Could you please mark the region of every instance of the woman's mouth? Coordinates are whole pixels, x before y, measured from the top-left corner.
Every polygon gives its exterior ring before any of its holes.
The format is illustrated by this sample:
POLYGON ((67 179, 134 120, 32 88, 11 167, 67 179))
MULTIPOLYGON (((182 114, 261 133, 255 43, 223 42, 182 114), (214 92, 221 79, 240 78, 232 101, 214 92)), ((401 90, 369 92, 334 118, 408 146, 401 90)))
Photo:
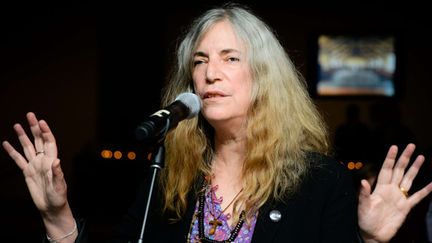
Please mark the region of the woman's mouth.
POLYGON ((203 95, 202 99, 208 99, 219 98, 227 96, 221 92, 207 92, 203 95))

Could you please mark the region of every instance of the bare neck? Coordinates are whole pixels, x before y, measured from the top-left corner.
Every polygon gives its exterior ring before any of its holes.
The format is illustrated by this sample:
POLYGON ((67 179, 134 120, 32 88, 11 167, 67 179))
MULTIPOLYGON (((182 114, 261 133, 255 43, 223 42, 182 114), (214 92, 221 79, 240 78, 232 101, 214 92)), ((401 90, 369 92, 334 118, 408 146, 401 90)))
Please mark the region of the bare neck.
POLYGON ((246 143, 245 136, 239 132, 239 134, 222 135, 218 134, 215 135, 215 157, 213 161, 212 167, 213 169, 222 170, 229 169, 227 170, 241 171, 244 162, 246 150, 246 143))
POLYGON ((242 173, 243 165, 245 158, 245 147, 246 145, 244 136, 219 136, 216 133, 215 140, 215 156, 212 162, 212 172, 214 176, 214 181, 213 179, 212 184, 220 186, 219 187, 220 192, 224 193, 228 193, 230 195, 234 194, 239 191, 242 187, 242 173))

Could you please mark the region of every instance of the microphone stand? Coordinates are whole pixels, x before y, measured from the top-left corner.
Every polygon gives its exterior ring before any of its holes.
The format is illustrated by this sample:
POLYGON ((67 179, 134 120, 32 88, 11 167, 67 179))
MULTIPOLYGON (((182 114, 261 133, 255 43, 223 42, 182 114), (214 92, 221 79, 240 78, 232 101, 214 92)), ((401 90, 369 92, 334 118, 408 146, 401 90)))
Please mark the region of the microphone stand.
POLYGON ((138 241, 138 243, 143 243, 144 233, 149 210, 152 198, 153 191, 156 178, 157 178, 157 174, 164 166, 165 149, 164 144, 164 140, 167 132, 168 132, 170 124, 170 120, 168 118, 164 129, 164 130, 161 135, 157 142, 157 146, 152 160, 151 163, 150 168, 152 172, 151 182, 148 194, 145 212, 141 229, 140 237, 138 241))

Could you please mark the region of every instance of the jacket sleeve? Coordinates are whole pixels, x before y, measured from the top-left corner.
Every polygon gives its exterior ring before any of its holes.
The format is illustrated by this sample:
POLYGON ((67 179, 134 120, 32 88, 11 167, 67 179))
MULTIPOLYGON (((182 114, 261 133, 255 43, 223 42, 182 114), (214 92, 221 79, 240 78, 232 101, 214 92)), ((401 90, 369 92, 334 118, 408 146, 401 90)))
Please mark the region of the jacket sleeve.
POLYGON ((327 189, 329 194, 324 204, 322 228, 322 242, 359 242, 359 240, 356 208, 357 201, 355 191, 353 187, 353 182, 351 176, 344 166, 333 160, 333 165, 331 165, 332 169, 328 174, 331 178, 329 180, 329 184, 327 189))
MULTIPOLYGON (((122 218, 118 225, 114 228, 114 232, 112 233, 112 237, 109 241, 110 243, 125 242, 137 242, 140 236, 147 197, 150 185, 149 180, 145 179, 141 184, 137 193, 136 199, 127 212, 122 218)), ((91 227, 91 223, 87 224, 87 219, 76 219, 77 226, 78 232, 78 236, 74 243, 88 243, 90 238, 89 235, 88 227, 91 227)), ((42 243, 50 243, 47 238, 45 233, 42 237, 42 243)), ((156 209, 150 209, 149 218, 155 219, 151 215, 155 214, 156 209)), ((155 198, 157 194, 157 189, 155 186, 152 199, 156 199, 155 198)), ((148 229, 155 226, 148 224, 148 229)))

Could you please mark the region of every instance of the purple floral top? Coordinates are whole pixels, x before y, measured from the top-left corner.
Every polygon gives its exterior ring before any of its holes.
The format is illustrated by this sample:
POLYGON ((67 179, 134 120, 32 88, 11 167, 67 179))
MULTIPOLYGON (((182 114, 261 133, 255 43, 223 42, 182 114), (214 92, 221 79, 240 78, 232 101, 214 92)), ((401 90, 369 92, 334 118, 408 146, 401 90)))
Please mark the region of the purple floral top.
MULTIPOLYGON (((208 186, 205 192, 204 220, 204 235, 209 239, 221 241, 226 240, 230 237, 231 231, 234 226, 229 226, 228 220, 231 216, 229 213, 227 214, 222 213, 221 205, 223 198, 217 198, 215 192, 217 189, 217 185, 210 188, 208 186), (208 234, 211 228, 210 221, 214 219, 213 215, 220 215, 219 219, 222 223, 222 225, 217 227, 215 233, 212 235, 208 234)), ((254 215, 250 223, 250 226, 245 222, 240 230, 238 235, 233 242, 237 243, 247 243, 251 242, 256 222, 256 215, 254 215)), ((193 221, 191 227, 188 238, 191 243, 199 243, 199 224, 198 217, 193 217, 193 221)), ((195 209, 195 214, 196 216, 199 209, 199 202, 197 202, 195 209)))

